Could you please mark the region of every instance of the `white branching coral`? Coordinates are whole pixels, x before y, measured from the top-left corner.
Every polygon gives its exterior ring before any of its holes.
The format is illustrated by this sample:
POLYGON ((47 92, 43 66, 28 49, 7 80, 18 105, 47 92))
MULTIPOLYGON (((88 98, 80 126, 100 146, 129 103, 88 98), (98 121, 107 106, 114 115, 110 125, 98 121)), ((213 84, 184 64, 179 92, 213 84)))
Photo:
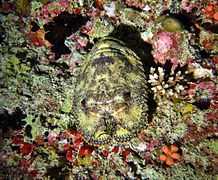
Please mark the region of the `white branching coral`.
MULTIPOLYGON (((167 78, 165 71, 162 67, 158 67, 156 71, 156 69, 152 67, 150 70, 149 80, 148 81, 151 85, 152 86, 151 90, 153 91, 155 100, 156 99, 159 99, 164 96, 168 98, 173 97, 177 98, 182 95, 184 94, 184 89, 185 89, 184 85, 181 85, 180 82, 182 81, 184 82, 185 80, 181 72, 181 71, 176 72, 174 71, 173 70, 167 78)), ((187 73, 189 72, 184 72, 187 73)))
POLYGON ((195 63, 193 63, 189 65, 190 67, 190 71, 193 72, 194 78, 197 79, 206 79, 208 78, 212 80, 215 78, 213 74, 213 73, 212 69, 208 69, 204 68, 199 64, 195 63))

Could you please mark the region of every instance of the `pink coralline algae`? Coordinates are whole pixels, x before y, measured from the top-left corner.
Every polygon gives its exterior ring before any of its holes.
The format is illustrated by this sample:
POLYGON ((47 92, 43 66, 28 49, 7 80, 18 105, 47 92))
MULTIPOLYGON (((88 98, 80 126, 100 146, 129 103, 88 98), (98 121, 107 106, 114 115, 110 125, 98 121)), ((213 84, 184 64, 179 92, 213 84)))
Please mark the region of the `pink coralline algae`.
POLYGON ((19 150, 23 157, 24 156, 25 156, 32 153, 32 152, 36 147, 35 145, 28 142, 25 142, 24 139, 24 135, 26 134, 20 134, 20 132, 18 132, 17 135, 14 136, 11 143, 14 146, 18 146, 19 148, 19 150))
POLYGON ((74 136, 73 137, 73 147, 76 151, 77 150, 83 145, 84 139, 81 133, 82 132, 73 132, 74 136))
POLYGON ((171 35, 165 32, 164 32, 160 34, 159 37, 158 41, 157 42, 157 48, 158 52, 163 53, 165 53, 169 51, 172 47, 174 43, 173 44, 173 39, 169 36, 171 35))
POLYGON ((77 160, 73 154, 74 153, 70 150, 68 150, 66 154, 66 159, 72 163, 73 165, 76 164, 77 164, 77 160))
POLYGON ((38 19, 39 22, 43 22, 44 24, 47 23, 62 12, 66 10, 68 6, 69 2, 66 0, 61 0, 57 1, 52 1, 51 3, 43 5, 41 9, 40 7, 40 12, 35 14, 34 15, 36 19, 38 19))
POLYGON ((103 150, 102 153, 103 156, 106 157, 108 156, 109 152, 108 150, 103 150))
POLYGON ((59 137, 59 133, 50 133, 48 136, 48 140, 49 144, 54 144, 55 143, 57 138, 59 137))
POLYGON ((190 89, 188 90, 189 98, 199 98, 208 99, 210 100, 214 98, 216 94, 216 87, 213 81, 204 81, 206 82, 195 83, 191 83, 190 85, 190 89))
POLYGON ((73 35, 69 37, 69 39, 76 42, 75 45, 75 47, 78 51, 80 49, 84 49, 87 45, 87 43, 84 38, 76 34, 73 34, 73 35))
POLYGON ((217 120, 218 120, 218 110, 212 113, 209 113, 205 115, 205 118, 210 121, 217 120))
POLYGON ((211 101, 210 103, 210 107, 213 109, 218 109, 218 97, 214 97, 211 101))
POLYGON ((188 90, 188 94, 190 99, 194 99, 195 100, 195 104, 199 107, 203 108, 211 107, 212 109, 216 109, 216 90, 216 86, 213 81, 203 81, 205 82, 195 83, 191 83, 190 85, 190 89, 188 90))
MULTIPOLYGON (((63 54, 61 55, 61 59, 64 59, 65 62, 69 68, 69 69, 73 70, 78 66, 79 62, 81 59, 82 58, 77 58, 75 62, 73 62, 73 63, 69 61, 74 58, 75 58, 74 54, 72 53, 68 54, 63 54)), ((55 61, 55 60, 56 59, 52 60, 55 61)))
POLYGON ((83 26, 80 28, 80 32, 83 34, 87 34, 89 36, 93 35, 95 32, 93 28, 93 24, 91 22, 87 22, 85 26, 83 26))
POLYGON ((16 135, 13 139, 11 143, 14 145, 20 145, 21 144, 23 140, 23 136, 21 135, 16 135))
POLYGON ((23 142, 20 148, 20 152, 24 155, 26 155, 30 154, 35 147, 34 145, 26 142, 23 142))
POLYGON ((96 18, 100 16, 100 11, 95 9, 91 7, 88 7, 86 10, 86 15, 91 18, 95 20, 96 18))
POLYGON ((195 7, 194 3, 193 3, 189 0, 182 0, 180 5, 181 9, 183 9, 186 13, 190 13, 192 11, 193 7, 195 7))
POLYGON ((131 151, 131 150, 132 149, 128 148, 126 149, 121 152, 121 156, 122 156, 124 161, 126 162, 127 158, 131 151))
POLYGON ((23 168, 28 168, 31 164, 31 162, 24 157, 23 157, 19 164, 19 166, 21 166, 23 168))
POLYGON ((78 156, 82 157, 83 156, 88 155, 86 156, 91 156, 93 151, 90 146, 82 146, 79 151, 78 154, 78 156))
POLYGON ((158 146, 160 143, 158 140, 151 140, 146 150, 146 151, 150 152, 154 150, 154 148, 158 146))
POLYGON ((144 0, 127 0, 125 1, 127 5, 131 7, 135 7, 139 9, 143 9, 145 6, 146 5, 144 0))
POLYGON ((104 4, 102 0, 94 0, 95 6, 100 10, 104 10, 103 4, 104 6, 104 4))
POLYGON ((77 131, 74 131, 70 129, 67 130, 63 133, 60 135, 61 140, 62 139, 68 139, 72 141, 72 145, 68 144, 70 143, 65 143, 64 145, 64 149, 68 150, 72 147, 73 149, 78 150, 83 146, 84 140, 83 136, 82 136, 81 132, 77 131))
POLYGON ((3 12, 8 13, 13 12, 15 8, 14 4, 10 2, 3 2, 2 4, 2 8, 3 12))
POLYGON ((179 42, 182 41, 182 37, 180 33, 180 32, 171 33, 162 31, 162 32, 157 33, 157 39, 155 43, 154 41, 154 51, 153 53, 155 62, 160 64, 163 65, 165 64, 167 60, 170 60, 173 65, 172 68, 173 71, 176 68, 179 63, 179 61, 177 53, 181 51, 181 47, 179 46, 179 42))
POLYGON ((118 153, 119 149, 119 146, 115 146, 112 151, 112 152, 117 153, 118 153))

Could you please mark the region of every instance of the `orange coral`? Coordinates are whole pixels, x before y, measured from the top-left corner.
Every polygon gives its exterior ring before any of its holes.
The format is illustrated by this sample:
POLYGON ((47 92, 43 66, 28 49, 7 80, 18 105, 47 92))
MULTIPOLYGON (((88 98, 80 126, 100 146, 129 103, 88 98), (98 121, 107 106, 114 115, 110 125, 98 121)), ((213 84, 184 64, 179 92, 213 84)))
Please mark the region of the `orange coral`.
POLYGON ((163 154, 161 154, 159 158, 160 158, 160 160, 165 162, 166 164, 170 166, 174 165, 175 161, 176 160, 180 159, 181 155, 177 152, 179 149, 177 145, 174 144, 169 147, 165 145, 160 149, 165 153, 163 154))
POLYGON ((49 46, 49 42, 48 42, 44 39, 45 33, 44 29, 40 29, 36 32, 32 32, 32 31, 27 32, 27 34, 30 38, 30 43, 34 45, 36 47, 47 46, 47 47, 49 46))
POLYGON ((206 7, 203 11, 205 14, 207 18, 211 19, 218 20, 218 13, 217 2, 213 2, 211 3, 207 6, 206 7))

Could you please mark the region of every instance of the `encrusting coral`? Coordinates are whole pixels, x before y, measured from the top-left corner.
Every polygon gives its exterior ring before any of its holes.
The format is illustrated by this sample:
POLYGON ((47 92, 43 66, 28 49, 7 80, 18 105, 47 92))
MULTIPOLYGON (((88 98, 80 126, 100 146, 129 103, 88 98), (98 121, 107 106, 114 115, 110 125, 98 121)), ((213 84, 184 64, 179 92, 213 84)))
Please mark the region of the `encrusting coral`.
POLYGON ((218 117, 217 80, 218 67, 217 54, 217 2, 210 0, 205 1, 197 0, 177 0, 173 1, 165 0, 156 1, 148 0, 131 0, 119 1, 97 0, 93 1, 77 0, 73 1, 63 0, 56 0, 26 1, 2 0, 0 10, 0 148, 0 179, 203 179, 217 179, 217 121, 218 117))

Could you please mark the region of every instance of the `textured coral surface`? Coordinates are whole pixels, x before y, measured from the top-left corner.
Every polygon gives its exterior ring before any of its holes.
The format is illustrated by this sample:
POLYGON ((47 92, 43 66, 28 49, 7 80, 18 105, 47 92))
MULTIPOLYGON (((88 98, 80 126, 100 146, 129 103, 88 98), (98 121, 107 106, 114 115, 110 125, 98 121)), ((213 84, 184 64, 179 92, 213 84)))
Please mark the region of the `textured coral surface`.
POLYGON ((218 84, 217 74, 218 70, 218 37, 217 33, 218 17, 217 2, 212 0, 162 0, 158 1, 150 0, 96 0, 92 1, 80 0, 71 1, 67 0, 2 0, 0 8, 0 179, 160 179, 217 179, 218 168, 218 132, 217 128, 218 118, 218 100, 217 96, 218 84))

